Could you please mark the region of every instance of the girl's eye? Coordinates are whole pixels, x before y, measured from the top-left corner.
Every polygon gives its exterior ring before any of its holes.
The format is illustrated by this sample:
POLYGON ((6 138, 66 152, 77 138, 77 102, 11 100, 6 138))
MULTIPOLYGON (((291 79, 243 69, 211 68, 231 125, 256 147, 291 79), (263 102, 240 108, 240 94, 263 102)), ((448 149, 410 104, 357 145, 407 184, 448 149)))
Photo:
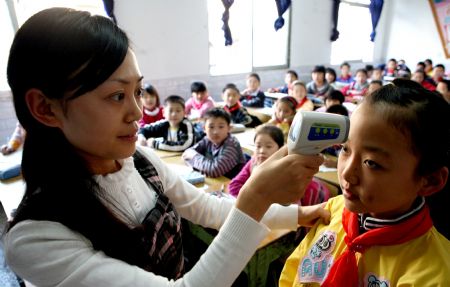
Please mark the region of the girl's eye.
POLYGON ((348 151, 348 147, 344 144, 341 145, 341 149, 340 153, 347 153, 348 151))
POLYGON ((121 101, 125 98, 125 94, 123 93, 118 93, 113 95, 109 98, 115 101, 121 101))
POLYGON ((143 97, 145 93, 145 90, 142 88, 138 88, 140 89, 136 90, 135 95, 137 97, 143 97))
POLYGON ((367 166, 372 169, 378 169, 382 167, 374 161, 372 160, 366 160, 365 159, 364 164, 367 166))

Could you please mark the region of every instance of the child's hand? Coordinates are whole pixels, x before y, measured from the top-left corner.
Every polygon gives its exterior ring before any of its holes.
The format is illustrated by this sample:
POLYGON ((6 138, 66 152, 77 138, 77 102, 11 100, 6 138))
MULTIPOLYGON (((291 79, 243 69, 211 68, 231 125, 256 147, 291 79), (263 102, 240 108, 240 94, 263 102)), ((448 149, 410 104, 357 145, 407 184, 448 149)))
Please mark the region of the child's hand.
POLYGON ((322 220, 325 224, 329 224, 330 218, 330 214, 329 210, 324 209, 326 202, 320 204, 309 206, 299 206, 298 220, 298 224, 302 226, 309 227, 313 225, 318 219, 322 219, 322 220))
POLYGON ((15 151, 12 147, 11 149, 8 145, 2 145, 1 148, 1 152, 3 155, 7 155, 15 151))
POLYGON ((323 163, 326 167, 333 168, 337 168, 337 160, 325 155, 324 156, 324 163, 323 163))
POLYGON ((187 151, 186 149, 182 155, 183 160, 191 160, 197 153, 198 152, 193 149, 187 149, 187 151))
POLYGON ((255 219, 259 221, 272 203, 288 204, 297 201, 303 196, 306 186, 318 170, 323 161, 322 156, 315 155, 313 156, 307 156, 294 154, 288 155, 286 145, 278 151, 260 165, 253 170, 251 175, 240 191, 236 205, 239 209, 255 219))

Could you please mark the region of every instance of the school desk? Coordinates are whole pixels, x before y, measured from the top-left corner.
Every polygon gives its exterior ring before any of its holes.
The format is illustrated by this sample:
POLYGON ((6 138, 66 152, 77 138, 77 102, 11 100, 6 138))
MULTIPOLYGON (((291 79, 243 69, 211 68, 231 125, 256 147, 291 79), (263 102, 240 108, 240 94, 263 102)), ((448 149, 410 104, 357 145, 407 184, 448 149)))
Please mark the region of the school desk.
POLYGON ((155 149, 151 149, 158 155, 158 157, 162 159, 165 158, 179 156, 184 152, 180 151, 168 151, 155 149))
MULTIPOLYGON (((3 206, 8 217, 11 217, 11 211, 16 208, 19 204, 23 196, 25 189, 25 185, 21 175, 15 177, 4 180, 0 180, 0 200, 3 206)), ((22 156, 22 149, 21 149, 13 153, 5 156, 0 153, 0 169, 6 168, 12 165, 20 164, 22 156)))

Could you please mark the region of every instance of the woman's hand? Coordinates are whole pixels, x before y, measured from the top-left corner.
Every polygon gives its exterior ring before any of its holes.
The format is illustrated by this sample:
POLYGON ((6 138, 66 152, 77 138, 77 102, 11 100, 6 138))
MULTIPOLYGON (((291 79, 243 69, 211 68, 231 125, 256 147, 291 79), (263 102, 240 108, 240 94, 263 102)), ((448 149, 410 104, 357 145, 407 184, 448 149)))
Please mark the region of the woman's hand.
POLYGON ((260 165, 253 170, 250 177, 241 189, 240 193, 237 200, 236 207, 250 216, 259 221, 272 203, 287 204, 297 201, 303 196, 306 186, 318 170, 323 161, 322 157, 317 155, 313 156, 308 156, 293 154, 288 155, 287 148, 285 145, 278 151, 260 165))
POLYGON ((324 209, 326 202, 320 204, 309 206, 299 206, 298 219, 298 224, 302 226, 309 227, 313 225, 319 219, 321 219, 324 223, 325 224, 329 224, 330 218, 330 214, 329 210, 324 209))

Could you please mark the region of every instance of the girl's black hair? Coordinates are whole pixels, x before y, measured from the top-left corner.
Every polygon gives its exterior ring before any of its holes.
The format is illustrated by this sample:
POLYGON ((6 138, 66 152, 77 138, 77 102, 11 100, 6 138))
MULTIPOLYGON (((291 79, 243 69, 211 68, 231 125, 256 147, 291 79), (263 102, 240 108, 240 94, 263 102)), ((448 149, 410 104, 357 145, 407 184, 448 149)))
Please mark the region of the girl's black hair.
MULTIPOLYGON (((427 90, 416 82, 404 79, 395 79, 392 85, 386 85, 365 98, 365 102, 369 104, 383 109, 385 119, 394 127, 411 139, 412 150, 420 158, 417 170, 417 174, 423 176, 433 173, 443 167, 449 167, 450 149, 450 107, 446 101, 434 93, 427 90)), ((444 189, 426 198, 428 204, 429 204, 434 224, 438 230, 448 238, 450 238, 450 228, 448 223, 448 219, 450 214, 448 206, 449 201, 449 182, 448 180, 444 189)))
POLYGON ((279 128, 277 126, 269 125, 262 125, 256 128, 256 130, 254 140, 255 141, 257 136, 263 134, 269 135, 275 142, 278 146, 280 149, 284 144, 284 138, 283 131, 279 128))
POLYGON ((154 86, 150 84, 145 84, 144 87, 144 89, 147 93, 156 97, 156 107, 158 107, 162 104, 160 104, 160 99, 159 94, 154 86))
POLYGON ((222 91, 224 93, 227 89, 231 89, 238 93, 239 95, 240 93, 240 92, 236 85, 232 83, 227 83, 229 84, 226 84, 222 91))
POLYGON ((31 114, 26 104, 25 95, 31 89, 39 89, 47 98, 60 100, 62 104, 93 90, 106 80, 122 63, 129 49, 129 42, 126 34, 107 18, 99 16, 91 16, 90 13, 64 8, 51 8, 37 13, 26 21, 18 31, 12 44, 8 61, 7 76, 13 95, 15 109, 18 119, 27 132, 23 149, 22 172, 26 185, 26 191, 15 216, 8 229, 10 229, 23 220, 45 220, 58 222, 81 234, 91 241, 94 249, 101 250, 107 255, 138 266, 143 266, 145 253, 140 240, 139 228, 131 229, 102 203, 102 199, 106 200, 103 191, 94 179, 86 163, 64 136, 60 129, 47 126, 36 120, 31 114))

